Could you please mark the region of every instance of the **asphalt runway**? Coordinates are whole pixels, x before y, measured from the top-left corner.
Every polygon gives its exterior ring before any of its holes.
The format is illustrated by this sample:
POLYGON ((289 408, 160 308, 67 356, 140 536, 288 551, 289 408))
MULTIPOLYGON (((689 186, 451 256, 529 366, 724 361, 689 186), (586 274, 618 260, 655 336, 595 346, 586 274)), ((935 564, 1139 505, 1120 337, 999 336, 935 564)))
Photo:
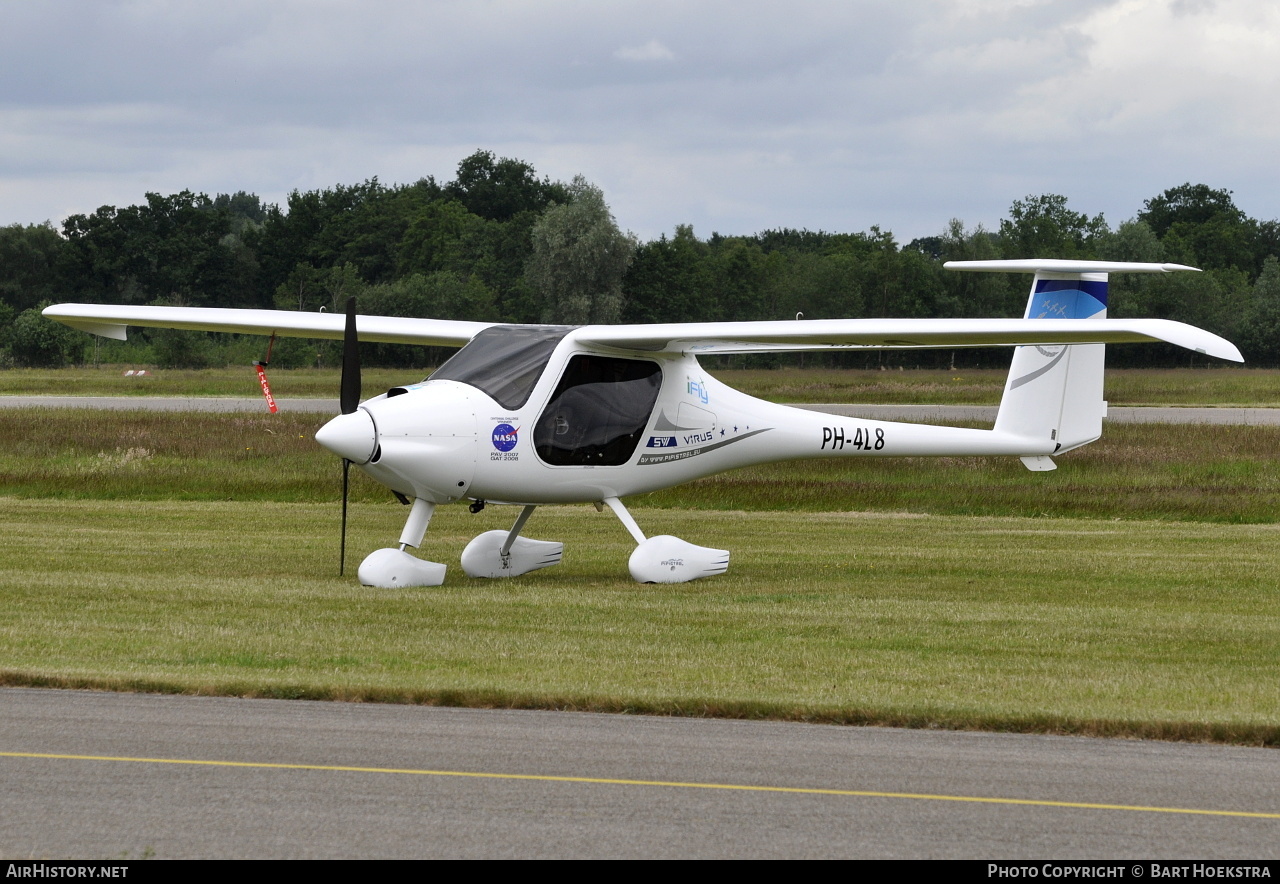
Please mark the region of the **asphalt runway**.
POLYGON ((1280 752, 1268 749, 1061 737, 841 727, 787 723, 12 689, 0 689, 0 856, 16 859, 179 857, 796 858, 1157 859, 1280 859, 1280 752))
MULTIPOLYGON (((140 409, 160 411, 267 412, 262 397, 218 398, 200 397, 0 396, 0 408, 34 407, 89 408, 112 410, 140 409)), ((1117 423, 1280 425, 1280 409, 1231 407, 1198 408, 1194 407, 1117 407, 1109 408, 1106 420, 1117 423)), ((798 408, 872 420, 938 421, 995 421, 996 406, 894 405, 853 404, 796 404, 798 408)), ((280 411, 337 414, 340 408, 336 399, 277 399, 280 411)))

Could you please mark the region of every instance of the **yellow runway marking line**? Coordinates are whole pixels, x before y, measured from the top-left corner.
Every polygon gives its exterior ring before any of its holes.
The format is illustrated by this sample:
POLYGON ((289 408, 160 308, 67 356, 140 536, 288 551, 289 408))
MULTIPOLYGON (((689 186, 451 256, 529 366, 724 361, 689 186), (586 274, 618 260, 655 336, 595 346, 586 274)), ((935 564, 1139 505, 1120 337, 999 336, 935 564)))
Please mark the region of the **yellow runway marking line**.
POLYGON ((815 788, 589 777, 351 766, 208 760, 11 752, 0 752, 0 757, 238 768, 388 774, 419 776, 653 787, 849 797, 864 797, 1024 806, 1200 815, 1265 819, 1280 819, 1280 813, 1273 813, 1024 799, 860 790, 825 789, 815 788))

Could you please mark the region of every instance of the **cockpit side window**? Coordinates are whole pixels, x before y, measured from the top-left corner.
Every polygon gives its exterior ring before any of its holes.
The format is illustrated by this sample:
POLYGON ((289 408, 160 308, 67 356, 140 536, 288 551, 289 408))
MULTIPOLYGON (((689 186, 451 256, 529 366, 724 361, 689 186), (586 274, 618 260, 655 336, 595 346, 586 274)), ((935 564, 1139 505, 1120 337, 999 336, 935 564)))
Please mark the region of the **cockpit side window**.
POLYGON ((426 380, 453 380, 476 387, 490 396, 505 409, 516 410, 525 404, 560 340, 572 330, 572 326, 531 326, 501 325, 484 329, 426 380))
POLYGON ((652 412, 662 383, 662 368, 657 362, 591 355, 577 355, 571 358, 553 396, 534 427, 534 448, 543 462, 552 465, 623 465, 634 453, 652 412))

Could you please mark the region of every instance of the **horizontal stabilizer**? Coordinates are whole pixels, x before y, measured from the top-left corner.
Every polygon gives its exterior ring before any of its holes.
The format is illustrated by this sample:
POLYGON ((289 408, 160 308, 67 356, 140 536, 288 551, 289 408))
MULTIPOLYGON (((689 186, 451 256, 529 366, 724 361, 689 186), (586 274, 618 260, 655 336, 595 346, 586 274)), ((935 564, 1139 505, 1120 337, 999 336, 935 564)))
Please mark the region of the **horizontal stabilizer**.
POLYGON ((1013 259, 1009 260, 953 261, 944 263, 944 268, 956 271, 983 272, 1068 273, 1167 273, 1179 271, 1190 271, 1199 272, 1198 268, 1178 264, 1162 263, 1099 261, 1056 259, 1013 259))

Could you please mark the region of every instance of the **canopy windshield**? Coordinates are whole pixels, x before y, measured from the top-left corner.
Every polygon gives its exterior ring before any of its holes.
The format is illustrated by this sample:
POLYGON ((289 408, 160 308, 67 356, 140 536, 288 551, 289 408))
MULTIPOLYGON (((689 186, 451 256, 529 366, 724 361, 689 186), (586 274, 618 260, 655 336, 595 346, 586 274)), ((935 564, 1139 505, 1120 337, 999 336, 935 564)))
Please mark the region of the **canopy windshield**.
POLYGON ((452 380, 471 385, 486 393, 504 408, 514 411, 525 404, 558 343, 574 327, 568 326, 535 326, 499 325, 483 329, 465 346, 431 375, 427 380, 452 380))

